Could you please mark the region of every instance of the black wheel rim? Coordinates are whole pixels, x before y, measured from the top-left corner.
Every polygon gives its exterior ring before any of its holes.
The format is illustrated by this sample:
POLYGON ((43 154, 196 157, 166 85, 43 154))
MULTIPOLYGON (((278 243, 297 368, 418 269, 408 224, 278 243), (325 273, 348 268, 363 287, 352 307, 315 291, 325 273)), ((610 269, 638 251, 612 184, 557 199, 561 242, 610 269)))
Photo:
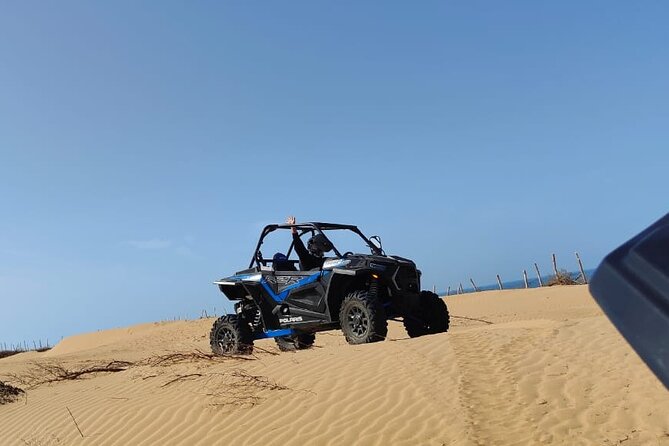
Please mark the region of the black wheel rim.
POLYGON ((217 331, 216 342, 223 353, 234 353, 237 344, 236 333, 231 329, 227 327, 222 327, 217 331))
POLYGON ((360 338, 364 336, 367 332, 369 328, 369 319, 365 311, 361 308, 357 306, 353 306, 348 312, 347 317, 347 321, 349 330, 355 337, 360 338))

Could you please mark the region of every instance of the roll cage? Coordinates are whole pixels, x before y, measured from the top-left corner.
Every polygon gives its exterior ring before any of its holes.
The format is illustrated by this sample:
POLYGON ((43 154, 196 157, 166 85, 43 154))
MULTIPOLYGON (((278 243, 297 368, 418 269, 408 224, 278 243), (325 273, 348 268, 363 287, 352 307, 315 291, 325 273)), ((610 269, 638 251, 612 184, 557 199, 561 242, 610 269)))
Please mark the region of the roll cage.
MULTIPOLYGON (((289 229, 296 228, 300 237, 306 233, 311 232, 313 236, 318 232, 328 239, 324 231, 335 230, 349 230, 361 237, 374 255, 383 255, 382 249, 373 243, 354 225, 314 222, 306 222, 308 223, 286 224, 273 224, 265 226, 261 233, 260 237, 255 249, 253 257, 248 268, 253 268, 255 263, 258 268, 274 261, 263 257, 260 249, 265 238, 271 233, 279 229, 289 229)), ((339 259, 344 257, 332 243, 334 252, 339 259)), ((289 257, 295 244, 291 242, 290 247, 286 255, 289 257)))

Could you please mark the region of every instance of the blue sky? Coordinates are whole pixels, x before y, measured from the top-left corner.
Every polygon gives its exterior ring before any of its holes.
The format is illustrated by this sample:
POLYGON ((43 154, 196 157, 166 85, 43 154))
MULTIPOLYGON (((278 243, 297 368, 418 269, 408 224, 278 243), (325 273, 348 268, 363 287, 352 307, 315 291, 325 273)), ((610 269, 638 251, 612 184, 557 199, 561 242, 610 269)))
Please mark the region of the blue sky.
POLYGON ((0 342, 58 338, 81 332, 231 308, 211 282, 246 266, 261 226, 295 214, 300 219, 355 223, 369 234, 381 234, 387 252, 413 258, 424 272, 424 286, 444 289, 472 277, 480 284, 493 283, 498 272, 506 280, 518 279, 535 261, 547 272, 553 251, 564 268, 575 269, 574 251, 579 251, 587 267, 595 267, 607 252, 667 212, 666 181, 669 164, 669 7, 666 2, 265 2, 116 2, 5 3, 0 16, 0 342))

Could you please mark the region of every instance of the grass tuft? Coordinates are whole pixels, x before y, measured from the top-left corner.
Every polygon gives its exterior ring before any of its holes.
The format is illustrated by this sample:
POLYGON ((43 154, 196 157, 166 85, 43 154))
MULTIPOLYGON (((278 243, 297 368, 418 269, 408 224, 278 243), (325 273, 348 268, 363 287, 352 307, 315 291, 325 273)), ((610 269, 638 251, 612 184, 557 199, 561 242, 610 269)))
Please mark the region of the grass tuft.
POLYGON ((570 273, 565 270, 561 270, 547 282, 546 286, 565 285, 578 285, 579 283, 574 279, 570 273))

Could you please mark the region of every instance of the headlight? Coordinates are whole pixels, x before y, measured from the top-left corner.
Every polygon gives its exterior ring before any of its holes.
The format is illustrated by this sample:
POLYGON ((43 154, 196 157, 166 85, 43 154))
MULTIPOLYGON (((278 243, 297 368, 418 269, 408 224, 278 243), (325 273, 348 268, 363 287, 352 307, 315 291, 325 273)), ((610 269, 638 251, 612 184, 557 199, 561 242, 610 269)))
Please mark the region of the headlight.
POLYGON ((323 269, 331 269, 337 267, 342 267, 349 264, 351 260, 339 259, 333 259, 329 260, 326 260, 323 264, 323 269))

